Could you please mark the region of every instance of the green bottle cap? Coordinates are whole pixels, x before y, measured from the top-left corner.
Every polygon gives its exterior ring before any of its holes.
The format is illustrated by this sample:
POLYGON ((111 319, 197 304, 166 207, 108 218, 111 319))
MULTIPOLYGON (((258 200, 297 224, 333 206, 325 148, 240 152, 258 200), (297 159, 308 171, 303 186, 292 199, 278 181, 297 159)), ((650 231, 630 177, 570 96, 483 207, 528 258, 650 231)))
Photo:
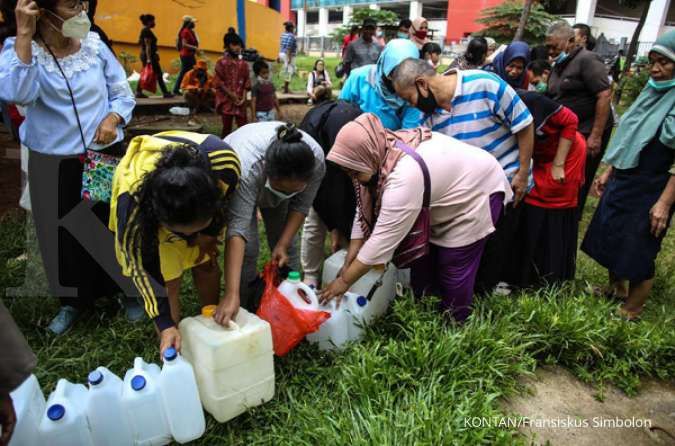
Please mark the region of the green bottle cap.
POLYGON ((296 271, 291 271, 288 275, 287 279, 292 282, 299 282, 301 278, 300 272, 296 271))

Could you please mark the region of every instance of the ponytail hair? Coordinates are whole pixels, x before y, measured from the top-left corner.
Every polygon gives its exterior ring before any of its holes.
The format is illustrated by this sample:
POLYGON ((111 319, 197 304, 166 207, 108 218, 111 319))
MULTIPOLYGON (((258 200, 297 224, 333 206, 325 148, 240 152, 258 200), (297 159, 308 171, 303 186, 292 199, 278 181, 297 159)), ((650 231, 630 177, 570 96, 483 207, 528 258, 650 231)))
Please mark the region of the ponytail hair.
POLYGON ((309 181, 313 175, 316 161, 313 151, 307 143, 302 140, 303 136, 294 124, 287 123, 276 128, 276 137, 268 147, 265 158, 265 171, 268 178, 275 179, 290 179, 304 181, 309 181))
POLYGON ((166 148, 158 161, 154 170, 144 175, 133 197, 138 207, 138 217, 134 221, 140 231, 140 249, 149 255, 157 252, 158 244, 157 235, 160 225, 186 225, 213 220, 213 224, 222 224, 224 220, 224 196, 218 185, 218 178, 212 170, 208 160, 196 147, 186 144, 174 144, 166 148))

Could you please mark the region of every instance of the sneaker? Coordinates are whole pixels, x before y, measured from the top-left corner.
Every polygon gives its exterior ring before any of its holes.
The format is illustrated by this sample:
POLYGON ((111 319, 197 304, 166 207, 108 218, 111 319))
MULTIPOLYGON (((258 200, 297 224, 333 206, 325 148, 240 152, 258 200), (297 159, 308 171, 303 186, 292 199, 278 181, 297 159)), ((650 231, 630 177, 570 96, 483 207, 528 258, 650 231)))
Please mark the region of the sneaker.
POLYGON ((194 119, 190 119, 189 121, 188 119, 187 125, 191 127, 196 127, 200 125, 200 123, 194 119))
POLYGON ((147 99, 148 97, 148 96, 142 93, 136 93, 135 97, 139 99, 147 99))
POLYGON ((145 313, 144 309, 139 303, 137 299, 132 297, 133 298, 127 298, 124 300, 124 304, 126 315, 127 320, 130 322, 137 322, 144 319, 145 313))
POLYGON ((505 282, 499 282, 494 289, 493 293, 497 295, 504 296, 509 296, 512 292, 512 291, 509 284, 505 282))
POLYGON ((59 311, 47 328, 47 330, 56 335, 62 335, 72 327, 74 323, 79 317, 82 311, 72 306, 61 306, 59 311))
POLYGON ((164 93, 163 96, 166 99, 174 98, 175 96, 174 94, 170 93, 164 93))

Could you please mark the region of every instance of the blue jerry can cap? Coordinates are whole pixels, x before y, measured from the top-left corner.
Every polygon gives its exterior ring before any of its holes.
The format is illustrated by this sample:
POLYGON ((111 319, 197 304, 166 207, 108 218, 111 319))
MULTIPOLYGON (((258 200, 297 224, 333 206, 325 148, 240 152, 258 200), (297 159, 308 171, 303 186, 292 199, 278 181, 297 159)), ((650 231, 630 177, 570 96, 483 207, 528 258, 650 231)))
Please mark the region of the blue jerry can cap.
POLYGON ((177 358, 177 353, 175 348, 173 347, 168 347, 164 352, 164 359, 167 361, 172 361, 177 358))
POLYGON ((48 408, 47 413, 48 418, 53 421, 57 421, 61 419, 65 414, 66 411, 64 407, 60 404, 54 404, 48 408))
POLYGON ((133 390, 138 391, 142 390, 146 385, 146 380, 143 376, 139 375, 137 375, 132 378, 131 382, 131 386, 133 390))
POLYGON ((359 296, 356 301, 359 306, 362 307, 366 306, 368 302, 368 300, 363 296, 359 296))
POLYGON ((92 385, 96 385, 100 384, 103 380, 103 375, 100 371, 96 370, 93 371, 88 374, 88 382, 92 385))

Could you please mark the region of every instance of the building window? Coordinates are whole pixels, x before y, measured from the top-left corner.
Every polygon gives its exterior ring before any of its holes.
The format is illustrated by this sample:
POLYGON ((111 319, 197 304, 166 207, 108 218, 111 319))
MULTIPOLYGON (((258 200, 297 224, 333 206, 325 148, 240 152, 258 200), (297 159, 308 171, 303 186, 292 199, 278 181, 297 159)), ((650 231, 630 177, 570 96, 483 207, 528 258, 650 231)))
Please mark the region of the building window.
POLYGON ((336 10, 330 9, 329 12, 328 18, 328 22, 331 24, 341 24, 343 19, 343 11, 341 10, 336 10))
POLYGON ((318 10, 314 10, 312 11, 307 11, 306 18, 306 22, 308 25, 317 24, 319 23, 319 14, 318 10))

